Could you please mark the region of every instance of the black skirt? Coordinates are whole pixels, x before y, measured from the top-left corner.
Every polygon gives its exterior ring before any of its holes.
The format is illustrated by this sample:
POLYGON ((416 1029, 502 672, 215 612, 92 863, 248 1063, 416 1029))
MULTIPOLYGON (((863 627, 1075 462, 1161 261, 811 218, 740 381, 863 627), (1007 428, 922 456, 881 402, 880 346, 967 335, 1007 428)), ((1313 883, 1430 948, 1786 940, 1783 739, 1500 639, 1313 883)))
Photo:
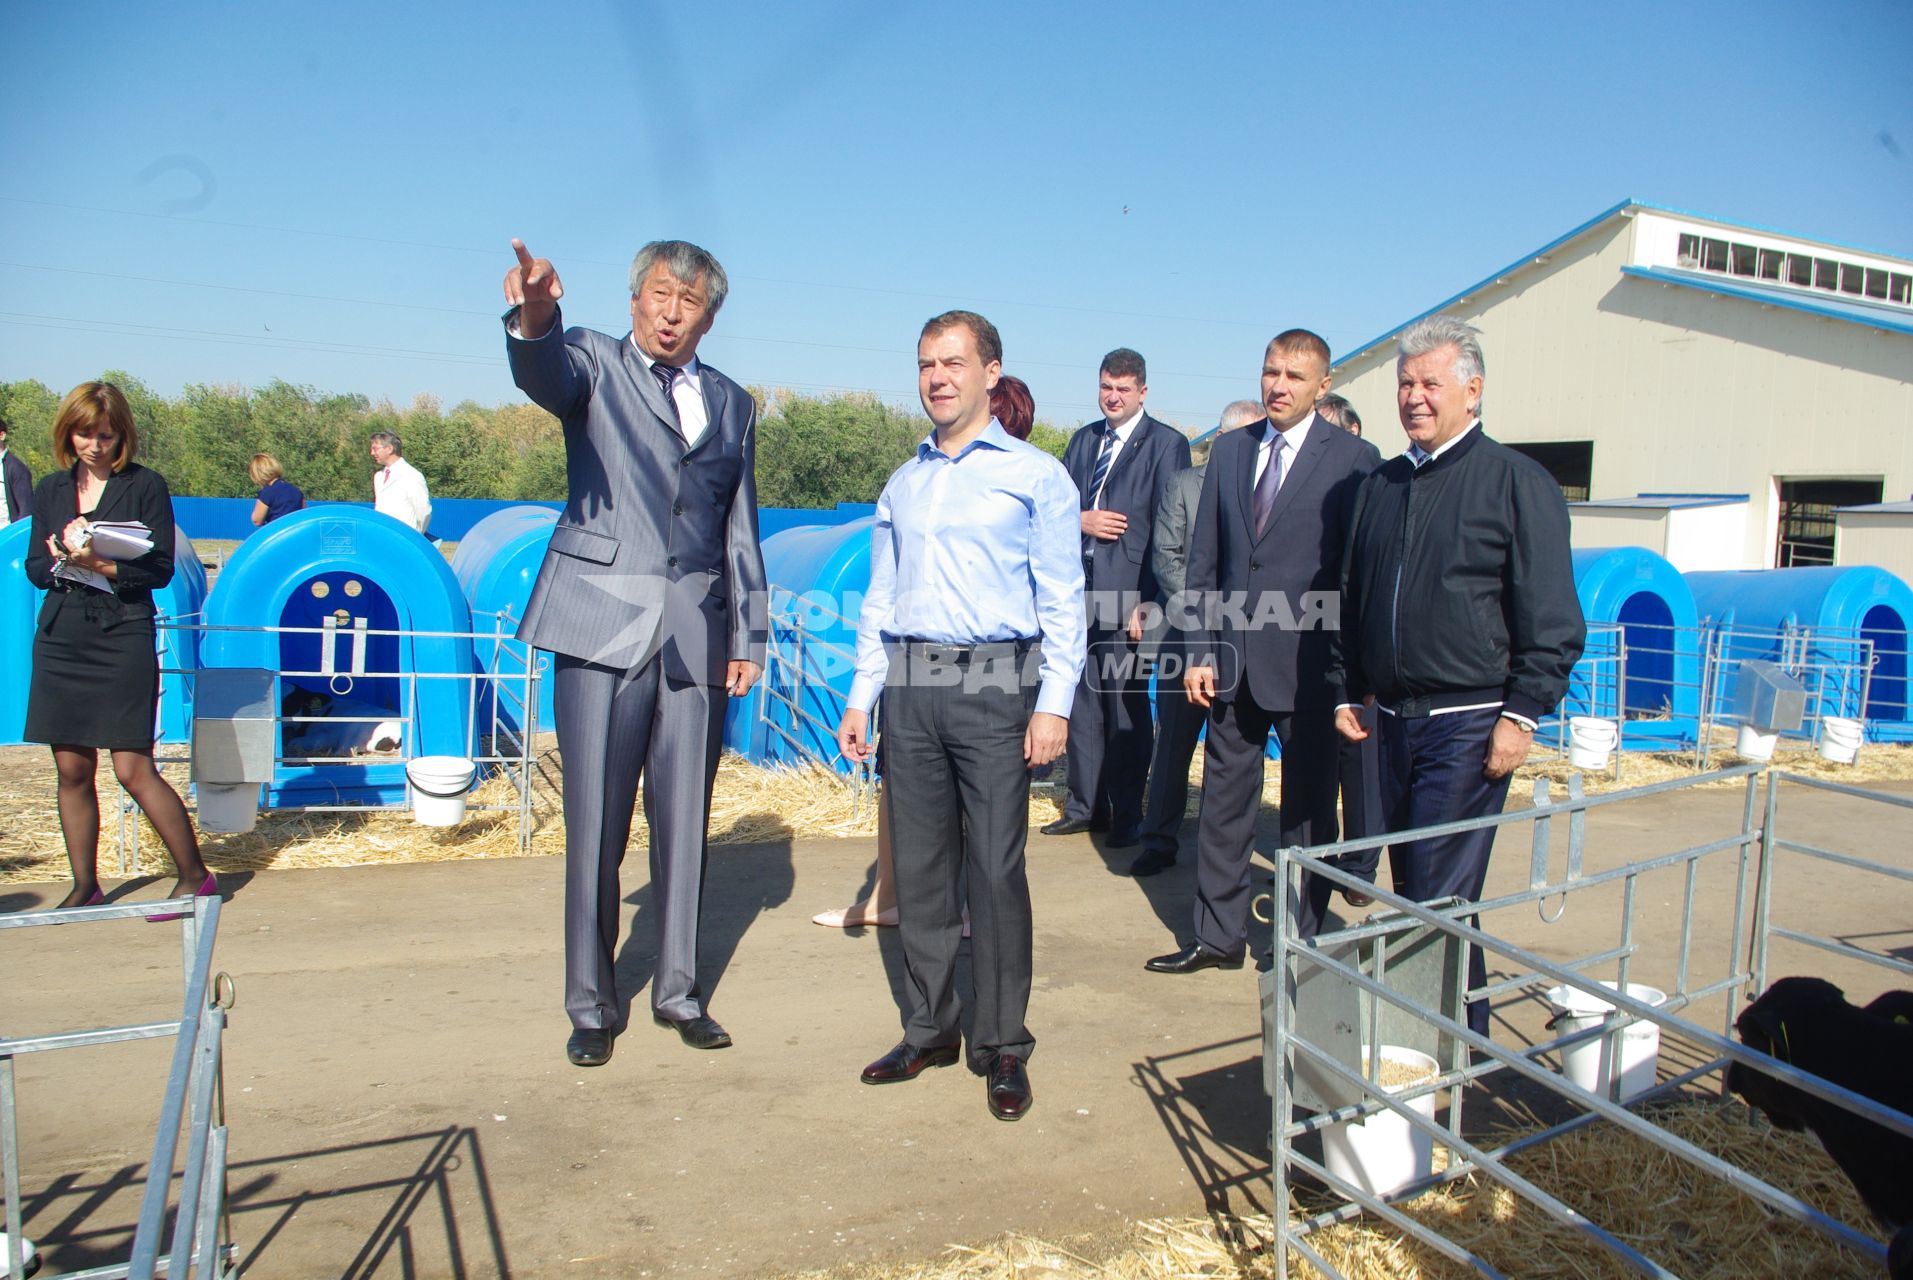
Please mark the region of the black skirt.
POLYGON ((57 602, 50 597, 35 632, 32 673, 24 739, 31 742, 113 749, 149 749, 154 745, 159 686, 154 621, 150 605, 130 607, 110 595, 82 588, 65 592, 57 602))

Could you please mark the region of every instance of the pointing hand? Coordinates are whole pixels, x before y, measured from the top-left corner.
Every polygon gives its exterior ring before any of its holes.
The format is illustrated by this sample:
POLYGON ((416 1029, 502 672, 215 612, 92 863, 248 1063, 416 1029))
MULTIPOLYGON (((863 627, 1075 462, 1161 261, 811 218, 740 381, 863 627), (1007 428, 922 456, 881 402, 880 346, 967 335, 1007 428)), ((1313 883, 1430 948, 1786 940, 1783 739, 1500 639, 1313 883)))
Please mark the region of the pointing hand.
POLYGON ((549 259, 532 257, 522 240, 515 238, 511 242, 518 261, 505 275, 503 285, 506 302, 520 308, 519 335, 527 340, 541 337, 548 331, 563 291, 562 283, 549 259))

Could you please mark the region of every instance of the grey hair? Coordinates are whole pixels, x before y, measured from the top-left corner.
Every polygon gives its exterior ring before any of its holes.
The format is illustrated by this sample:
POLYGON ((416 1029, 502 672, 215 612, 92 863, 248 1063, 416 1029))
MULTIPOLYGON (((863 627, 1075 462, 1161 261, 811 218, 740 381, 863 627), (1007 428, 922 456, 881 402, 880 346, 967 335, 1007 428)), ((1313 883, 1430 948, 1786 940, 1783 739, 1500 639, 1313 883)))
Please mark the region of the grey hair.
POLYGON ((1242 427, 1265 416, 1266 412, 1263 406, 1256 401, 1244 399, 1232 402, 1224 408, 1219 418, 1219 431, 1226 431, 1242 427))
POLYGON ((400 438, 396 433, 381 430, 372 434, 368 442, 384 444, 394 455, 403 457, 403 451, 400 438))
POLYGON ((1360 415, 1346 398, 1334 393, 1327 393, 1318 400, 1315 407, 1317 414, 1331 424, 1360 436, 1362 428, 1360 415))
POLYGON ((662 262, 671 276, 684 284, 696 287, 700 281, 707 296, 709 315, 716 316, 728 293, 728 279, 721 265, 707 250, 689 242, 672 240, 648 242, 635 256, 629 274, 630 293, 635 298, 655 264, 662 262))
POLYGON ((1427 354, 1451 346, 1456 349, 1457 355, 1454 371, 1457 381, 1464 384, 1472 378, 1485 377, 1485 364, 1479 341, 1479 330, 1463 321, 1447 315, 1435 315, 1410 323, 1398 337, 1398 362, 1427 354))

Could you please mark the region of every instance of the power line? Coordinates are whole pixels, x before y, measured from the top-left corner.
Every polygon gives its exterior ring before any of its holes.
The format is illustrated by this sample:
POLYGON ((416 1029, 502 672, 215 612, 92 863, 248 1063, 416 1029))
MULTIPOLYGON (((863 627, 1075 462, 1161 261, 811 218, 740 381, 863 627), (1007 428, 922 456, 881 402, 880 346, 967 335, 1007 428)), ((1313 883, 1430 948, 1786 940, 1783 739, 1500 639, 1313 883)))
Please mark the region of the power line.
MULTIPOLYGON (((498 314, 490 310, 455 308, 401 302, 385 299, 318 294, 233 285, 196 280, 186 280, 0 260, 0 268, 35 271, 148 284, 358 306, 431 312, 448 315, 493 318, 498 314)), ((915 353, 902 348, 868 346, 760 336, 718 331, 721 340, 881 355, 908 361, 915 353)), ((1026 360, 1018 362, 1019 367, 1037 367, 1083 373, 1094 372, 1096 367, 1072 362, 1026 360)), ((1161 369, 1166 376, 1226 382, 1242 382, 1241 376, 1161 369)), ((612 333, 624 327, 621 321, 613 325, 594 323, 589 326, 612 333)))
MULTIPOLYGON (((497 368, 501 362, 497 355, 380 347, 302 338, 276 337, 79 317, 0 311, 0 325, 60 332, 91 333, 109 336, 154 338, 172 341, 349 356, 363 356, 419 362, 497 368)), ((906 409, 918 401, 917 389, 880 388, 760 378, 742 375, 738 381, 773 389, 785 388, 833 394, 870 394, 906 409)), ((1157 405, 1152 411, 1162 418, 1174 418, 1194 423, 1206 422, 1207 413, 1157 405)), ((794 340, 759 340, 797 345, 813 345, 794 340)))
MULTIPOLYGON (((502 261, 502 253, 493 249, 365 235, 344 232, 241 222, 0 195, 0 201, 45 208, 209 226, 228 229, 260 231, 393 247, 477 255, 502 261)), ((1266 323, 1209 316, 1182 316, 1156 312, 1141 312, 1044 301, 970 296, 967 300, 979 306, 1006 306, 1183 324, 1206 324, 1265 332, 1266 323)), ((849 284, 841 281, 814 281, 765 276, 739 275, 734 279, 808 289, 832 289, 850 292, 929 300, 945 306, 963 294, 849 284)), ((579 257, 569 261, 623 270, 629 263, 579 257)))

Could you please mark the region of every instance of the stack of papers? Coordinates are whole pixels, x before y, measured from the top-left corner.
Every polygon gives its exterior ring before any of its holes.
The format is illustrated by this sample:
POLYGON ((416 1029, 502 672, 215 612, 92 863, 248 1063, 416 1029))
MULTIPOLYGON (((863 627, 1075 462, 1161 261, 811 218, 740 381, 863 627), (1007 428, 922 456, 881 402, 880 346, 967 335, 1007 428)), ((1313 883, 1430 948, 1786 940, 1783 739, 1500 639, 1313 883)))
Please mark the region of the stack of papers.
POLYGON ((153 549, 150 529, 139 521, 91 522, 88 529, 90 545, 95 554, 107 559, 118 561, 138 558, 153 549))
MULTIPOLYGON (((133 560, 152 550, 151 530, 140 521, 90 522, 82 550, 89 548, 99 557, 116 561, 133 560)), ((76 582, 97 590, 111 592, 113 583, 102 574, 69 561, 55 565, 52 576, 68 581, 76 582)))

